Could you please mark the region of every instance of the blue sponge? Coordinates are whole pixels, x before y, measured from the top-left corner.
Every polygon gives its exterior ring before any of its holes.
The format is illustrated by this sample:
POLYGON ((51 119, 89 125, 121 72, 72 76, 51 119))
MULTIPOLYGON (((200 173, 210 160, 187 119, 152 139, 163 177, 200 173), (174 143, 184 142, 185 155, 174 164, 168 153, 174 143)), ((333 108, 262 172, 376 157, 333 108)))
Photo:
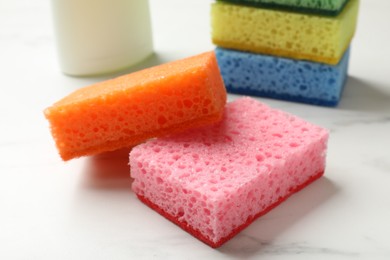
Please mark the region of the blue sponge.
POLYGON ((347 76, 349 56, 349 48, 345 53, 338 65, 331 65, 319 63, 251 53, 225 49, 217 47, 215 51, 218 62, 225 85, 229 92, 241 94, 274 98, 311 104, 325 106, 336 106, 340 99, 341 95, 347 76))

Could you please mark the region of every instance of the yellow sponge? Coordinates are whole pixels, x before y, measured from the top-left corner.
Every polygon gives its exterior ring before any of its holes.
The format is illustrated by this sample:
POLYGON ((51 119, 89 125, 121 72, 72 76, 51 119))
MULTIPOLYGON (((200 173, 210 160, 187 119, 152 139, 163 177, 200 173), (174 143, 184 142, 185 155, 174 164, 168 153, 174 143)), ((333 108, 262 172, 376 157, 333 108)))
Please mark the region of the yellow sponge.
POLYGON ((215 44, 222 47, 265 54, 275 55, 298 59, 302 59, 336 65, 339 62, 348 46, 355 32, 358 12, 359 0, 350 0, 342 12, 338 16, 333 17, 314 15, 276 10, 258 8, 231 4, 221 2, 217 2, 212 5, 211 15, 212 31, 212 39, 215 44))

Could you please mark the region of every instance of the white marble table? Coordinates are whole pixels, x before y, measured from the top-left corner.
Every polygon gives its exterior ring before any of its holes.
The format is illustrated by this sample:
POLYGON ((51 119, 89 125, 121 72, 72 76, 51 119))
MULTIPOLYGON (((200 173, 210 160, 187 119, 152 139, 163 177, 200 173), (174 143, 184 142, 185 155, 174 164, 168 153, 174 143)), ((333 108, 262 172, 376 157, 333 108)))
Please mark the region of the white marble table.
MULTIPOLYGON (((1 0, 0 5, 0 133, 0 259, 303 259, 390 259, 390 38, 388 33, 390 0, 362 0, 357 34, 353 43, 349 79, 339 108, 325 108, 266 99, 260 100, 274 107, 288 111, 331 130, 325 176, 255 222, 219 249, 211 249, 139 202, 131 190, 126 151, 63 162, 59 158, 42 113, 43 109, 72 90, 106 78, 74 78, 63 75, 58 68, 52 31, 49 1, 1 0)), ((212 49, 209 37, 209 1, 153 0, 152 7, 156 56, 129 71, 180 58, 212 49)))

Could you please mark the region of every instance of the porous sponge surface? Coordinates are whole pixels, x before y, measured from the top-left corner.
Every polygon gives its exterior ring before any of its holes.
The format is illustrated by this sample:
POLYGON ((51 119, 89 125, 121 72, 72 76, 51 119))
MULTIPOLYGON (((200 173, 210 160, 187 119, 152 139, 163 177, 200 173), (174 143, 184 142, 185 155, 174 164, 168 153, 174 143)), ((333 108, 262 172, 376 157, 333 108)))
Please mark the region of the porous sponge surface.
POLYGON ((350 0, 338 17, 330 17, 289 12, 236 5, 221 2, 213 3, 211 13, 212 39, 215 44, 221 47, 285 57, 297 59, 302 59, 335 65, 338 64, 343 54, 347 48, 355 32, 356 26, 359 0, 350 0))
POLYGON ((61 156, 65 160, 85 155, 89 155, 135 145, 149 138, 180 131, 193 127, 205 125, 221 120, 224 106, 226 102, 226 91, 220 73, 214 52, 208 52, 200 55, 154 67, 80 89, 61 100, 45 110, 45 115, 51 124, 51 131, 61 156))
POLYGON ((241 5, 245 5, 263 8, 274 8, 289 11, 305 12, 310 13, 328 15, 335 16, 339 14, 348 0, 217 0, 223 2, 228 2, 241 5))
POLYGON ((134 179, 132 188, 141 200, 204 242, 214 247, 219 246, 256 218, 290 195, 299 188, 322 175, 325 167, 325 157, 328 135, 327 131, 294 116, 271 108, 251 98, 242 98, 226 105, 223 121, 212 126, 189 130, 178 135, 152 140, 133 148, 130 154, 131 175, 134 179))
POLYGON ((330 65, 321 63, 290 59, 273 56, 231 50, 220 48, 216 48, 216 55, 226 87, 229 92, 250 95, 268 97, 311 104, 327 106, 336 106, 339 102, 346 81, 350 51, 348 49, 338 65, 330 65))

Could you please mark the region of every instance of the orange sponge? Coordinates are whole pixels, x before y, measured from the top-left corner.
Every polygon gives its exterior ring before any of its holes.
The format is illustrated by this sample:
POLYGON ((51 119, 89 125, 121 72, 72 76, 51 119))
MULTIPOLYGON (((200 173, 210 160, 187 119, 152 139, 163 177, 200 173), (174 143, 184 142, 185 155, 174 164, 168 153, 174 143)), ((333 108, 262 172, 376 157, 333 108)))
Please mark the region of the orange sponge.
POLYGON ((226 102, 226 91, 218 67, 214 52, 208 52, 196 56, 150 68, 80 89, 59 101, 44 111, 46 117, 50 122, 52 134, 60 154, 63 160, 68 160, 73 158, 136 145, 150 138, 178 132, 190 128, 209 124, 219 121, 222 117, 223 109, 226 102))

